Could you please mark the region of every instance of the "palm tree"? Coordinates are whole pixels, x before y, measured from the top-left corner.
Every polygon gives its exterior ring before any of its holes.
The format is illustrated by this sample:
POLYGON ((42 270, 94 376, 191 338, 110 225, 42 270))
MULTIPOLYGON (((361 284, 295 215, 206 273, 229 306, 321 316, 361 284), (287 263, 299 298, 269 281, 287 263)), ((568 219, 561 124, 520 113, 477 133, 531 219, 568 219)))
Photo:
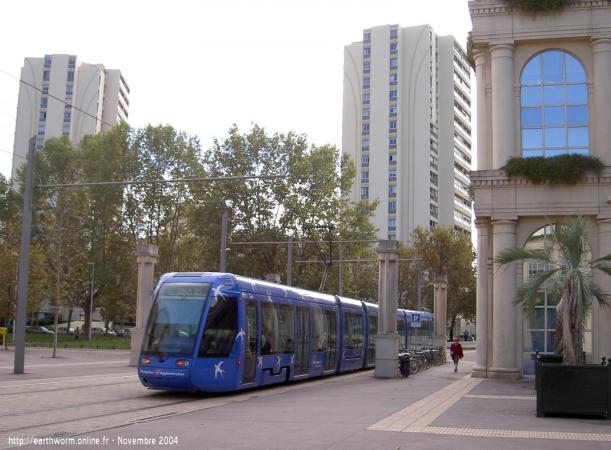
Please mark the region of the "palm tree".
POLYGON ((495 262, 503 266, 517 261, 532 260, 543 262, 547 269, 531 276, 517 291, 515 303, 522 305, 527 316, 534 317, 536 299, 543 288, 558 292, 561 298, 557 306, 556 321, 556 351, 563 354, 563 363, 567 365, 584 364, 583 343, 583 329, 591 307, 592 298, 596 298, 600 305, 606 306, 609 302, 609 294, 593 281, 593 272, 597 270, 611 276, 611 267, 607 265, 611 258, 611 254, 592 260, 588 260, 589 244, 586 233, 589 220, 582 217, 573 217, 563 223, 557 222, 552 228, 551 234, 543 249, 530 250, 516 247, 504 250, 498 253, 495 262))

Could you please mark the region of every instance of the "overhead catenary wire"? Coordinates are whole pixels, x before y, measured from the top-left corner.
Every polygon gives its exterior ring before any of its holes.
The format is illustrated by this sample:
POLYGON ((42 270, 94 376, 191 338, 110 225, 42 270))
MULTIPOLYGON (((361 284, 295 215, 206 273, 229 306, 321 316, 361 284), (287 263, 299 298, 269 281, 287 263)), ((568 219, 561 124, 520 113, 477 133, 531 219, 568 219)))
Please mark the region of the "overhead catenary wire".
POLYGON ((21 158, 25 160, 27 160, 27 158, 23 156, 17 154, 11 151, 7 151, 7 150, 0 149, 0 152, 6 153, 11 155, 14 156, 21 158))
POLYGON ((189 178, 169 179, 147 180, 106 181, 98 182, 83 182, 59 184, 40 184, 35 187, 39 188, 76 188, 81 187, 104 186, 134 185, 155 184, 166 184, 177 183, 227 181, 253 179, 265 179, 286 178, 290 175, 260 175, 256 176, 239 176, 217 177, 207 177, 189 178))
POLYGON ((10 77, 43 94, 47 95, 47 96, 64 104, 65 105, 69 105, 71 109, 73 109, 94 119, 98 122, 102 123, 112 128, 116 128, 116 124, 112 124, 103 120, 95 115, 81 109, 73 104, 59 98, 55 96, 48 92, 44 92, 43 90, 32 84, 24 80, 20 77, 18 77, 0 68, 0 72, 1 72, 10 77))
MULTIPOLYGON (((279 245, 288 244, 290 241, 255 241, 233 242, 231 241, 226 243, 229 245, 270 245, 275 244, 279 245)), ((377 240, 333 240, 333 243, 375 243, 380 242, 377 240)), ((326 243, 330 241, 326 240, 300 240, 298 241, 292 241, 293 244, 306 243, 326 243)))

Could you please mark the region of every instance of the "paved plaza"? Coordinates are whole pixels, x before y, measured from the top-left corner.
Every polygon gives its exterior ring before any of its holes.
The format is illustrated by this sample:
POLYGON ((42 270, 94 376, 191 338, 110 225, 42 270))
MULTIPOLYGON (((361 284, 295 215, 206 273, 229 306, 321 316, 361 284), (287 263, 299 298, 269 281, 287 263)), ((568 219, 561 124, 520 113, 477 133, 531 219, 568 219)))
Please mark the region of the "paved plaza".
POLYGON ((51 359, 49 349, 27 349, 25 376, 12 374, 13 352, 0 350, 0 448, 130 448, 230 449, 237 448, 268 449, 511 449, 525 447, 540 449, 608 449, 611 443, 611 421, 595 419, 539 418, 535 417, 535 394, 533 380, 507 381, 474 379, 469 376, 475 350, 467 350, 458 373, 453 373, 451 364, 430 369, 405 379, 378 380, 368 371, 227 395, 179 394, 151 391, 140 385, 134 368, 128 366, 128 352, 60 350, 60 358, 51 359))

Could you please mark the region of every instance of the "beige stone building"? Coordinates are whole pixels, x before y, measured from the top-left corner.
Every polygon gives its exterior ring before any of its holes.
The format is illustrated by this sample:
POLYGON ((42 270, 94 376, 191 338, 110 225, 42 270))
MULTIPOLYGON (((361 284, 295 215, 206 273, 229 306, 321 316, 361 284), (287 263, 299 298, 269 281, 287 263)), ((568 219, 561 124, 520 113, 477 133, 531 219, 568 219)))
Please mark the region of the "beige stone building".
POLYGON ((415 227, 432 228, 440 225, 471 234, 472 209, 469 194, 471 163, 471 71, 466 54, 453 36, 438 36, 429 25, 402 27, 398 25, 382 25, 363 30, 363 40, 346 46, 344 53, 344 72, 342 138, 342 150, 351 156, 356 165, 357 173, 352 192, 352 200, 380 201, 371 220, 380 239, 396 239, 406 243, 415 227))
POLYGON ((20 84, 17 111, 12 172, 12 178, 16 184, 16 172, 24 163, 30 139, 35 135, 37 148, 42 149, 47 138, 66 136, 74 143, 78 143, 86 135, 100 133, 123 121, 127 122, 129 105, 129 88, 120 70, 106 69, 102 64, 89 64, 81 62, 75 55, 53 54, 38 58, 25 58, 20 78, 25 82, 20 84))
MULTIPOLYGON (((471 0, 469 4, 473 27, 477 91, 477 152, 478 170, 472 173, 475 201, 474 207, 478 237, 477 331, 478 351, 473 376, 515 378, 533 373, 534 351, 553 352, 555 302, 548 293, 542 292, 534 323, 524 319, 520 308, 513 303, 517 288, 527 276, 541 269, 531 262, 500 268, 492 263, 494 256, 503 249, 515 246, 540 246, 547 233, 545 226, 560 216, 583 215, 593 220, 589 235, 592 256, 596 257, 611 253, 611 1, 572 1, 560 12, 533 15, 511 10, 503 0, 471 0), (566 153, 590 154, 601 158, 607 167, 600 176, 588 176, 575 186, 534 185, 526 180, 508 178, 501 169, 512 156, 551 156, 566 153)), ((611 356, 611 308, 602 309, 594 302, 584 344, 588 361, 599 362, 602 356, 611 356)), ((611 278, 601 276, 596 280, 611 292, 611 278)))

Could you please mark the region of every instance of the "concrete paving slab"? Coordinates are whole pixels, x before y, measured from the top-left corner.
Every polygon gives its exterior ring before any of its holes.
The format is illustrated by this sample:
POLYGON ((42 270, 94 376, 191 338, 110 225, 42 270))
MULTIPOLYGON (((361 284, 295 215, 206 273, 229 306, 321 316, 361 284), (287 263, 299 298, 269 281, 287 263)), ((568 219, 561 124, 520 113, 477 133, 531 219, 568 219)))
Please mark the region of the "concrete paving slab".
MULTIPOLYGON (((511 381, 473 379, 468 376, 475 352, 467 350, 456 374, 451 364, 430 369, 405 379, 375 379, 371 371, 247 391, 230 395, 175 394, 150 391, 140 385, 132 369, 126 366, 126 353, 73 351, 66 359, 35 367, 41 354, 34 352, 28 355, 31 373, 24 376, 0 374, 0 400, 9 410, 0 413, 0 448, 18 445, 12 438, 30 439, 20 448, 73 448, 86 449, 140 447, 199 449, 373 449, 490 449, 513 449, 525 446, 540 449, 608 449, 611 442, 611 421, 589 419, 535 418, 533 382, 529 380, 511 381), (395 431, 375 431, 370 428, 405 410, 413 420, 395 431), (31 439, 45 436, 59 439, 58 443, 35 444, 31 439), (108 363, 114 372, 102 373, 100 369, 108 363)), ((0 367, 6 366, 0 355, 0 367)))

